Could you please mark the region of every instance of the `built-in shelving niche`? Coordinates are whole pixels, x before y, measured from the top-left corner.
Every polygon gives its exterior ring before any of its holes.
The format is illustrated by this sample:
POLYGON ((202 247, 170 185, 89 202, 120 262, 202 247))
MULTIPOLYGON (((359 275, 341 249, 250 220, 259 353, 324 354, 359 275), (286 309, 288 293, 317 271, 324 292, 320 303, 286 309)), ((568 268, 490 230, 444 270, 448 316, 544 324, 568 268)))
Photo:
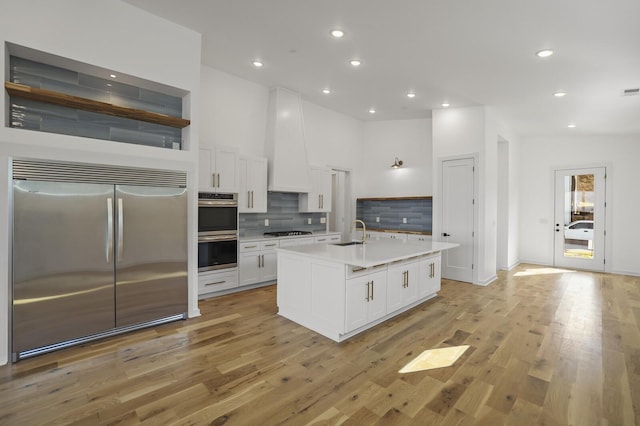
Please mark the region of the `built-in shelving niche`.
POLYGON ((188 92, 133 77, 25 48, 16 46, 9 46, 9 77, 5 84, 5 89, 9 95, 8 126, 15 128, 151 146, 172 149, 183 149, 183 131, 191 122, 182 116, 183 99, 188 92))

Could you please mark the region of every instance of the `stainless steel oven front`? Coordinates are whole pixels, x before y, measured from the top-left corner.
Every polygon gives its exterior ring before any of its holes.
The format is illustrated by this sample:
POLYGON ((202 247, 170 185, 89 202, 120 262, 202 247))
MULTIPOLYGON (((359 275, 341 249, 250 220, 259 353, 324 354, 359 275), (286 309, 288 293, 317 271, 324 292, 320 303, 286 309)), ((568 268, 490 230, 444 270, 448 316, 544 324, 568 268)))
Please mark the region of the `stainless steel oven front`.
POLYGON ((237 252, 238 248, 237 243, 237 235, 214 235, 210 236, 199 236, 198 241, 198 272, 223 269, 228 268, 232 268, 237 266, 237 252))
POLYGON ((237 267, 238 245, 238 213, 237 194, 199 193, 198 206, 198 272, 237 267))

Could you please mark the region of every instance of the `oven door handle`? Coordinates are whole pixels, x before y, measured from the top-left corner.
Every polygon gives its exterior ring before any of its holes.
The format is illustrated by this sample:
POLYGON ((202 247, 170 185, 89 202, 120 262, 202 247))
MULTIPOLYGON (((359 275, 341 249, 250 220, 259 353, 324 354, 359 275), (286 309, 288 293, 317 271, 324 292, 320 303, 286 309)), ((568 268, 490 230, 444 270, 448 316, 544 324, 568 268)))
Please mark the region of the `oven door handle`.
POLYGON ((225 241, 233 241, 237 240, 237 236, 235 235, 221 235, 217 236, 199 236, 198 238, 198 242, 206 242, 225 241))

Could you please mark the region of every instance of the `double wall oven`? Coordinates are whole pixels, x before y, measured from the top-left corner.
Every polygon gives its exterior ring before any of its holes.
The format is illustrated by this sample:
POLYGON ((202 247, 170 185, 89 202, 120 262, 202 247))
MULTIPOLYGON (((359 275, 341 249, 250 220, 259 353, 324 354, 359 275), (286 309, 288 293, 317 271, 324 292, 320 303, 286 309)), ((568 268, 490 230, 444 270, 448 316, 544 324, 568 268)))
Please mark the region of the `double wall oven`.
POLYGON ((198 271, 201 272, 237 267, 238 221, 238 207, 237 194, 204 193, 200 192, 198 200, 198 271))

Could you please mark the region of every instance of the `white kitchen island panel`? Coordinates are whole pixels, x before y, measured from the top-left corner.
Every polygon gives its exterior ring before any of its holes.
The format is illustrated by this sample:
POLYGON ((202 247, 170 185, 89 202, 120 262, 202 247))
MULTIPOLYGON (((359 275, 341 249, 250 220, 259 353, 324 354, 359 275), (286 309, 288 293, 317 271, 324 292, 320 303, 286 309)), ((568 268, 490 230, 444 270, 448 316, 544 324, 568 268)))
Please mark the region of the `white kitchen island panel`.
POLYGON ((338 342, 346 339, 378 324, 436 296, 440 283, 433 283, 434 278, 439 278, 432 265, 440 265, 440 251, 455 247, 456 244, 433 242, 413 242, 385 240, 368 243, 364 246, 340 246, 329 244, 318 244, 278 249, 278 277, 277 300, 280 315, 338 342), (418 296, 417 284, 428 279, 430 284, 424 285, 418 296), (400 274, 403 279, 387 279, 389 271, 393 276, 400 274), (405 274, 398 267, 405 267, 413 272, 405 274), (389 294, 400 294, 395 298, 389 303, 389 294), (411 295, 406 294, 413 285, 416 290, 411 289, 411 295), (419 268, 421 262, 429 266, 419 268), (424 273, 425 277, 415 276, 424 273))

